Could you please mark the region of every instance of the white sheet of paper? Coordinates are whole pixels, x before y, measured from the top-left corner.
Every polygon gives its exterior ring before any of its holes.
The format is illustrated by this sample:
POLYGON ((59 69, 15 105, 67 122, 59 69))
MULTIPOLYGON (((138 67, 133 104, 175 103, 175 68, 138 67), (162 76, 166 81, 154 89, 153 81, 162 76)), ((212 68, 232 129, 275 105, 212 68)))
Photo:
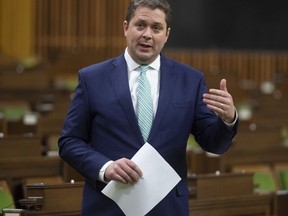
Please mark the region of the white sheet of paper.
POLYGON ((143 177, 137 183, 133 185, 129 184, 124 184, 113 181, 109 182, 106 186, 101 192, 110 198, 110 199, 114 200, 121 209, 125 214, 127 216, 143 216, 149 212, 156 205, 172 190, 181 179, 175 171, 164 159, 149 143, 145 143, 133 157, 131 160, 135 162, 139 167, 143 173, 143 177))

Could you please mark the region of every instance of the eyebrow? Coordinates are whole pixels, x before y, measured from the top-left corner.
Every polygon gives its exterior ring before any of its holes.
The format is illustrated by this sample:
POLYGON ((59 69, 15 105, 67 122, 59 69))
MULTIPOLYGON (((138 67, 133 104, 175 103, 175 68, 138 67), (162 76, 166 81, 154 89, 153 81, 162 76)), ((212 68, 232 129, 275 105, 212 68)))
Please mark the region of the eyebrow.
MULTIPOLYGON (((135 23, 147 23, 146 20, 140 19, 138 19, 138 21, 137 19, 135 23)), ((160 22, 153 22, 152 25, 158 25, 163 27, 163 24, 160 22)))

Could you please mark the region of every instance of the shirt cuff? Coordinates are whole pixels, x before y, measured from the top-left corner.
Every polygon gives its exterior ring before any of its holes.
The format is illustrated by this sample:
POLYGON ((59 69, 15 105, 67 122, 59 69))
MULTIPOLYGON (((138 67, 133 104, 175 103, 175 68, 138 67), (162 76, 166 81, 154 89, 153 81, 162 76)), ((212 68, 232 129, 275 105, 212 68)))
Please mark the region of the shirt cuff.
POLYGON ((112 163, 113 163, 113 161, 109 161, 103 165, 99 172, 98 176, 98 180, 102 182, 107 183, 107 181, 105 181, 105 176, 104 176, 106 168, 112 163))
POLYGON ((236 123, 238 119, 238 113, 236 107, 235 110, 235 117, 233 122, 232 123, 228 123, 223 120, 222 121, 229 127, 233 127, 236 123))

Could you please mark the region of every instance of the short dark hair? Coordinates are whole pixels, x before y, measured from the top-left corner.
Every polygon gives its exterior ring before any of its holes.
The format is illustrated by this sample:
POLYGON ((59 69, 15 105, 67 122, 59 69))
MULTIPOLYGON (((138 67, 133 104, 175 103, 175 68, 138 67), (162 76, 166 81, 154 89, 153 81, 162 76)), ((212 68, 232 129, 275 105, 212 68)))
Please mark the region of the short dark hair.
POLYGON ((131 2, 129 3, 126 15, 126 21, 129 23, 134 16, 135 15, 135 11, 139 6, 143 7, 147 7, 153 9, 158 9, 162 10, 165 14, 166 19, 165 17, 167 28, 169 28, 171 24, 171 17, 172 11, 169 3, 165 0, 131 0, 131 2))

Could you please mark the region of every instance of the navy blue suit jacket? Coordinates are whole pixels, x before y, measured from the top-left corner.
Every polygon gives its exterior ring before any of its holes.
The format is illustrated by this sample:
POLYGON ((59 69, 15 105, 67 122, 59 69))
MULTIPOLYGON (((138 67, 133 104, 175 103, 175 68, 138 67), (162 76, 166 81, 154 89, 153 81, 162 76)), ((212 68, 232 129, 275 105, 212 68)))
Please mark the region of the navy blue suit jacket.
MULTIPOLYGON (((100 192, 106 185, 96 180, 101 167, 109 160, 116 160, 123 157, 131 158, 144 143, 137 121, 131 98, 129 88, 126 62, 123 54, 118 57, 85 68, 79 71, 79 83, 66 117, 59 141, 59 152, 61 157, 84 176, 86 180, 83 194, 82 215, 86 216, 95 215, 99 216, 116 215, 124 215, 114 202, 100 192)), ((152 210, 147 214, 158 216, 180 215, 182 216, 189 215, 188 204, 187 172, 186 159, 186 146, 188 137, 191 132, 205 151, 220 154, 227 150, 237 129, 237 125, 232 128, 227 127, 202 101, 203 94, 207 91, 203 74, 197 71, 191 67, 169 59, 161 55, 160 80, 160 90, 158 107, 148 141, 176 171, 182 179, 174 189, 152 210)))

